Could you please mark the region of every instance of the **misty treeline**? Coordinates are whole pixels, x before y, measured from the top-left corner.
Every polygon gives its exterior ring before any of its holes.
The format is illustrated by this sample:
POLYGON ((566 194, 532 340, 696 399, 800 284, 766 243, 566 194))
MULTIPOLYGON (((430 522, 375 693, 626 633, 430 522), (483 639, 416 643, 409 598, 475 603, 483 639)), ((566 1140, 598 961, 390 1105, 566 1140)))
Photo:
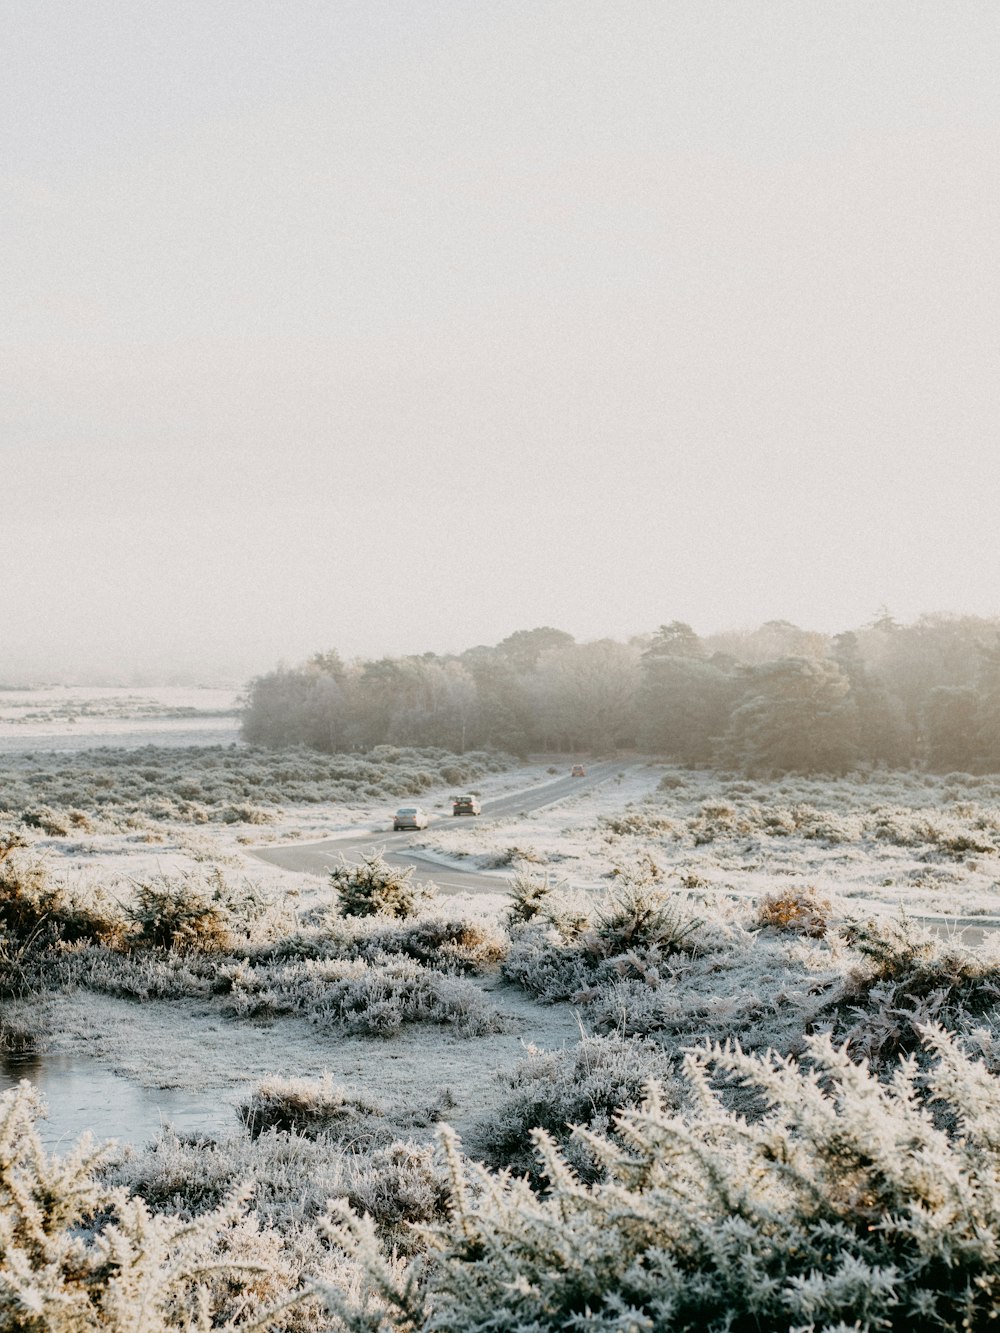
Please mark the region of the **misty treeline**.
POLYGON ((842 773, 860 765, 899 767, 921 764, 934 771, 1000 772, 1000 619, 934 614, 900 625, 885 611, 865 627, 831 636, 801 629, 785 621, 769 621, 758 629, 701 637, 679 620, 624 643, 608 639, 579 644, 565 631, 546 627, 515 632, 494 647, 478 646, 458 655, 411 656, 345 663, 335 651, 318 654, 301 667, 279 669, 256 678, 249 687, 242 728, 247 742, 274 747, 300 744, 328 752, 366 749, 381 744, 442 747, 458 752, 492 746, 518 755, 553 751, 600 754, 631 748, 689 765, 710 765, 757 774, 788 772, 842 773))

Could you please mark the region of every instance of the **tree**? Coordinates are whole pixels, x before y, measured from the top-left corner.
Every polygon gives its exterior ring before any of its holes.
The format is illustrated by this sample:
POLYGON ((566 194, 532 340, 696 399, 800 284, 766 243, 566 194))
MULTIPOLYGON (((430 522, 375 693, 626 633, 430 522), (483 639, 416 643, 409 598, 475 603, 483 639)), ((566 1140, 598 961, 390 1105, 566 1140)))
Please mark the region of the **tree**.
POLYGON ((940 686, 929 692, 924 708, 923 729, 928 767, 933 771, 942 772, 960 771, 969 772, 976 766, 978 746, 978 698, 975 690, 970 687, 956 687, 940 686))
POLYGON ((834 662, 810 658, 786 657, 746 671, 744 698, 733 713, 719 752, 723 761, 756 774, 774 772, 843 773, 857 760, 856 715, 849 702, 850 682, 843 670, 834 662))
POLYGON ((710 760, 719 737, 725 732, 739 679, 729 667, 725 659, 705 661, 692 656, 659 655, 646 652, 642 662, 642 679, 638 694, 638 742, 642 748, 686 764, 706 763, 710 760))
POLYGON ((529 686, 534 700, 537 732, 552 746, 558 749, 606 751, 631 742, 635 733, 635 703, 639 679, 638 656, 635 650, 609 639, 588 644, 552 649, 543 654, 529 686))
POLYGON ((704 646, 695 631, 686 623, 675 620, 667 624, 662 624, 653 636, 643 655, 644 658, 665 657, 674 657, 698 659, 705 656, 704 646))
POLYGON ((497 651, 501 654, 519 671, 528 672, 534 669, 542 653, 551 650, 570 646, 575 642, 574 637, 567 632, 546 626, 533 629, 516 631, 500 642, 497 646, 497 651))

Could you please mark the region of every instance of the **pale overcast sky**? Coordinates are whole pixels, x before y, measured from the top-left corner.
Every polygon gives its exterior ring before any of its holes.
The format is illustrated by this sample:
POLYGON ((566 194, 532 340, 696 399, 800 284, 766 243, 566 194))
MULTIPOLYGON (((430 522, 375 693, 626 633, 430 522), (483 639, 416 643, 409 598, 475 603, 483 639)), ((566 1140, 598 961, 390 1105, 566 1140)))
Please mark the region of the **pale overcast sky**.
POLYGON ((680 617, 704 632, 781 617, 824 630, 862 624, 884 602, 903 620, 929 609, 1000 613, 1000 310, 1000 8, 994 3, 701 0, 0 0, 3 40, 0 364, 3 476, 0 680, 77 674, 242 676, 335 644, 346 655, 457 649, 549 623, 585 638, 628 635, 680 617))

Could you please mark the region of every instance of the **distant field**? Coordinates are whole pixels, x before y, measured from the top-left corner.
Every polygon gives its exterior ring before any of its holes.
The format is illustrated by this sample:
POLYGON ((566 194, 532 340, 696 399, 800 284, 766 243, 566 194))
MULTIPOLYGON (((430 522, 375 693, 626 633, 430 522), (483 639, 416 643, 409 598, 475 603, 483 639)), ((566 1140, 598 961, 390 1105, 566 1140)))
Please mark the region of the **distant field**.
POLYGON ((131 748, 152 744, 160 746, 226 745, 239 740, 239 692, 232 689, 189 687, 112 687, 42 686, 0 689, 0 754, 30 751, 70 751, 107 746, 131 748))

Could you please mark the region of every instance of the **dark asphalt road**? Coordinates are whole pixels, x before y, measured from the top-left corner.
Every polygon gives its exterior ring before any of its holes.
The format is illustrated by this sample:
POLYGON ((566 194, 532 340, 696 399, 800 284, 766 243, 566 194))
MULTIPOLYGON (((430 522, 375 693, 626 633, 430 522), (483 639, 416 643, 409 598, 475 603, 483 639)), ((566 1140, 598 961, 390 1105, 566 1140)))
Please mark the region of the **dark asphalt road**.
MULTIPOLYGON (((279 867, 322 877, 343 858, 351 860, 375 848, 384 848, 386 860, 393 865, 414 868, 414 882, 433 882, 444 895, 468 892, 505 892, 507 877, 437 864, 405 850, 422 835, 411 832, 393 832, 390 825, 385 830, 309 844, 293 844, 249 850, 260 859, 279 867)), ((560 777, 528 789, 482 801, 482 819, 510 817, 540 809, 591 789, 612 778, 624 768, 620 762, 589 764, 585 778, 560 777)), ((450 824, 455 819, 476 818, 464 816, 433 817, 429 826, 450 824)))

